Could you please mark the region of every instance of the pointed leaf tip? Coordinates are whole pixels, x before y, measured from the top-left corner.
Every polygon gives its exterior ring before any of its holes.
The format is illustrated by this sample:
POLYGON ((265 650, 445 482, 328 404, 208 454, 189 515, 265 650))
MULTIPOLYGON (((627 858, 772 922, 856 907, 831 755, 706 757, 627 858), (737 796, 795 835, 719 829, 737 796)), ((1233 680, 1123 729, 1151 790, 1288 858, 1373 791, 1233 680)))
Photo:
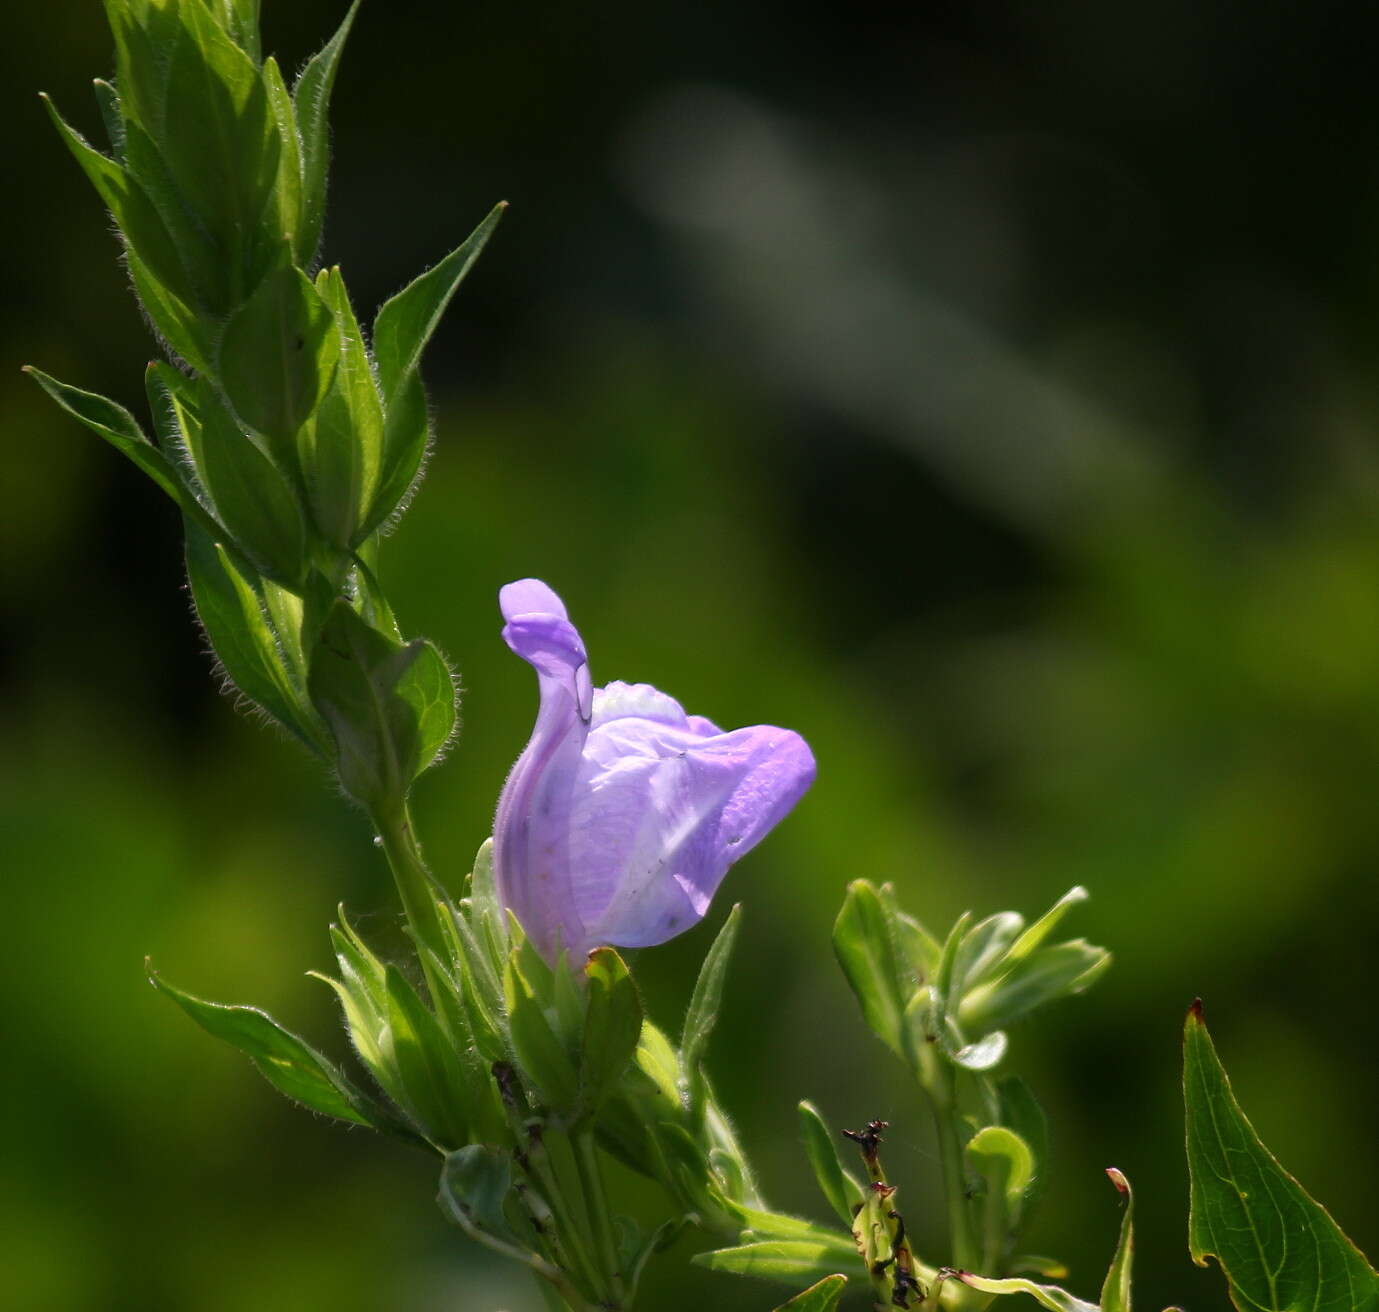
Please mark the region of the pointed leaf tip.
POLYGON ((1269 1312, 1308 1306, 1314 1312, 1372 1312, 1379 1307, 1379 1275, 1327 1212, 1277 1160, 1259 1138, 1236 1099, 1196 1003, 1185 1024, 1184 1087, 1190 1191, 1189 1246, 1192 1259, 1201 1267, 1214 1257, 1225 1274, 1236 1306, 1269 1312))

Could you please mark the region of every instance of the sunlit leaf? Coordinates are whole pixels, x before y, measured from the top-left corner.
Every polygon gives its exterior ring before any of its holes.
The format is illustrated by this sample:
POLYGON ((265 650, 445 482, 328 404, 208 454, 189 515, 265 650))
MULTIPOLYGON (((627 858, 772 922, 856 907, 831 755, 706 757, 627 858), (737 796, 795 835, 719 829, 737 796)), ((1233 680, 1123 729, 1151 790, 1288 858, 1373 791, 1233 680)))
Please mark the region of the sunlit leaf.
POLYGON ((270 1083, 285 1095, 311 1109, 353 1124, 371 1125, 390 1120, 330 1062, 259 1009, 247 1006, 219 1004, 200 999, 168 983, 155 973, 149 974, 150 983, 175 1001, 201 1028, 244 1052, 270 1083))
POLYGON ((693 1071, 701 1059, 716 1022, 727 972, 741 919, 741 906, 736 904, 730 911, 702 963, 691 998, 681 1036, 681 1061, 686 1071, 693 1071))
POLYGON ((302 217, 295 245, 297 263, 304 265, 312 263, 319 245, 325 208, 329 155, 328 109, 341 54, 361 1, 354 0, 336 33, 304 66, 293 90, 293 100, 300 134, 303 183, 302 217))
POLYGON ((584 1101, 588 1109, 596 1109, 619 1081, 634 1056, 640 1037, 643 1020, 642 1006, 635 982, 619 954, 612 948, 604 947, 593 950, 585 969, 587 984, 587 1010, 585 1014, 580 1076, 584 1101))
POLYGON ((297 465, 296 436, 330 386, 340 349, 333 313, 300 270, 282 267, 265 276, 252 296, 228 320, 222 336, 218 360, 221 385, 241 420, 264 438, 281 468, 288 471, 297 465))
POLYGON ((847 1278, 841 1274, 835 1274, 827 1277, 780 1305, 774 1312, 833 1312, 846 1288, 847 1278))
POLYGON ((1232 1299, 1241 1312, 1290 1312, 1303 1307, 1312 1312, 1360 1312, 1379 1307, 1379 1276, 1321 1205, 1314 1201, 1263 1145, 1238 1103, 1205 1025, 1199 1003, 1193 1006, 1185 1022, 1184 1077, 1190 1195, 1189 1242, 1192 1256, 1200 1266, 1214 1256, 1227 1277, 1232 1299))
POLYGON ((835 1246, 804 1240, 769 1240, 695 1254, 691 1261, 710 1270, 760 1278, 795 1285, 806 1280, 817 1280, 836 1273, 839 1265, 839 1251, 835 1246))
POLYGON ((831 1133, 816 1108, 810 1102, 802 1101, 798 1107, 800 1131, 807 1155, 821 1191, 843 1224, 850 1227, 856 1209, 863 1202, 863 1190, 859 1182, 845 1170, 838 1154, 835 1135, 831 1133))
POLYGON ((833 947, 844 973, 860 1005, 867 1024, 895 1053, 904 1057, 906 1049, 902 1039, 903 1016, 914 987, 898 953, 896 927, 873 886, 862 879, 850 884, 833 932, 833 947))

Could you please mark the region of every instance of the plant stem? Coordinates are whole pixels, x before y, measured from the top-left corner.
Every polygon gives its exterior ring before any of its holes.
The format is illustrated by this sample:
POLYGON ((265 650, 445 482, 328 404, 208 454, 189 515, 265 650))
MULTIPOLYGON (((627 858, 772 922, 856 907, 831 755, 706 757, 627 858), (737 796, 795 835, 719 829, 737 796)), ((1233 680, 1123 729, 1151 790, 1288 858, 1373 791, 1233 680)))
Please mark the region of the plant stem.
POLYGON ((963 1159, 963 1141, 958 1118, 955 1071, 941 1059, 933 1062, 926 1073, 930 1078, 924 1081, 934 1112, 949 1226, 953 1265, 960 1270, 974 1270, 980 1264, 982 1256, 973 1232, 972 1219, 966 1188, 966 1176, 963 1159))
POLYGON ((613 1294, 615 1308, 625 1307, 625 1287, 604 1183, 592 1129, 586 1127, 575 1132, 572 1138, 577 1171, 586 1202, 586 1209, 592 1221, 600 1257, 613 1294))
MULTIPOLYGON (((447 961, 447 948, 437 903, 435 880, 427 868, 416 840, 413 825, 406 802, 400 800, 394 807, 374 812, 372 818, 394 877, 407 919, 419 948, 429 949, 438 963, 447 961)), ((433 969, 426 952, 419 952, 423 971, 434 998, 437 994, 437 982, 432 979, 433 969)))

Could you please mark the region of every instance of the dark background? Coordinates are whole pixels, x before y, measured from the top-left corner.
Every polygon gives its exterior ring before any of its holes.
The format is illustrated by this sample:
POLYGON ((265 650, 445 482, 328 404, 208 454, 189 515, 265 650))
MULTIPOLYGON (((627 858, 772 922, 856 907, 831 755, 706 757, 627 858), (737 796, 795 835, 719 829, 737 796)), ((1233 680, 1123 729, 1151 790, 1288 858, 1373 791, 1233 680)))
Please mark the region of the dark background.
MULTIPOLYGON (((1379 848, 1379 395, 1376 391, 1376 10, 1359 4, 1079 3, 824 7, 776 4, 447 5, 372 1, 362 11, 337 86, 335 171, 325 250, 367 309, 445 253, 502 197, 513 207, 427 357, 439 433, 429 479, 385 555, 385 576, 405 629, 435 637, 463 672, 465 729, 452 759, 420 784, 416 810, 433 864, 453 882, 467 866, 535 708, 530 675, 497 640, 496 587, 532 573, 560 589, 589 641, 596 677, 652 681, 721 723, 785 723, 810 738, 820 781, 793 818, 732 874, 707 926, 635 962, 653 1015, 675 1026, 712 930, 735 898, 747 915, 712 1065, 776 1206, 824 1217, 795 1140, 793 1104, 808 1095, 837 1123, 891 1120, 890 1168, 925 1255, 939 1259, 940 1208, 927 1118, 895 1062, 861 1027, 827 943, 847 879, 893 879, 904 903, 938 931, 963 909, 1039 911, 1075 882, 1094 892, 1070 926, 1117 953, 1098 989, 1018 1028, 1011 1058, 1046 1100, 1057 1147, 1050 1192, 1028 1245, 1071 1261, 1074 1290, 1095 1296, 1119 1218, 1102 1166, 1121 1166, 1139 1191, 1139 1302, 1223 1309, 1222 1280, 1187 1260, 1178 1055, 1182 1010, 1200 993, 1237 1089, 1267 1141, 1368 1252, 1376 1253, 1373 968, 1379 848)), ((25 1309, 534 1309, 534 1294, 444 1225, 428 1161, 297 1111, 146 987, 143 956, 205 996, 259 1003, 339 1056, 345 1049, 328 991, 302 973, 330 965, 325 927, 341 899, 385 942, 396 914, 388 879, 364 827, 310 762, 219 699, 182 590, 177 516, 136 472, 61 415, 16 371, 24 360, 142 410, 141 369, 152 348, 118 270, 107 221, 31 94, 41 89, 95 135, 89 79, 111 69, 98 5, 65 0, 8 9, 0 55, 6 168, 0 392, 7 443, 0 520, 5 688, 0 702, 4 1031, 0 1300, 25 1309)), ((778 1291, 685 1267, 685 1244, 657 1269, 648 1307, 764 1310, 778 1291)), ((339 20, 339 2, 266 0, 266 47, 294 68, 339 20)))

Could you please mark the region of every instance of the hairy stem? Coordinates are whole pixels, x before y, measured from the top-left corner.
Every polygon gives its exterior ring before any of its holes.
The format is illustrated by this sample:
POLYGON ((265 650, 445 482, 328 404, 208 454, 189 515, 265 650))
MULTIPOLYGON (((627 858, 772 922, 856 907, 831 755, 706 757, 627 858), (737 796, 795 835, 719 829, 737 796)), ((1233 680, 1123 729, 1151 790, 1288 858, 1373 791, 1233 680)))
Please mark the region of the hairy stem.
MULTIPOLYGON (((428 948, 438 962, 447 961, 447 949, 437 901, 437 886, 423 859, 406 802, 402 801, 389 809, 376 811, 372 817, 396 884, 409 925, 419 948, 428 948)), ((437 992, 437 982, 431 979, 433 968, 427 953, 420 952, 422 967, 434 997, 437 992)))

